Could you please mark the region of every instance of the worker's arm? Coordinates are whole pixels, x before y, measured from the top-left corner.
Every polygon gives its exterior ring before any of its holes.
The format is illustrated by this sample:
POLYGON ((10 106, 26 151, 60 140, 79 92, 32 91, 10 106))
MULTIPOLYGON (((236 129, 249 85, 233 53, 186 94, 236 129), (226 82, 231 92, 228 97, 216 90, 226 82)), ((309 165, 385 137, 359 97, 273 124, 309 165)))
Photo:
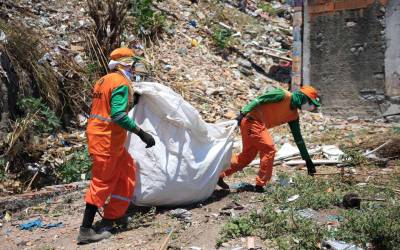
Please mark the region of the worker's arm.
POLYGON ((282 89, 278 88, 267 92, 260 96, 259 96, 253 100, 244 107, 242 108, 240 112, 244 114, 246 114, 253 110, 256 107, 261 104, 270 103, 275 103, 280 101, 284 99, 285 97, 285 91, 282 89))
POLYGON ((149 134, 139 128, 133 119, 129 118, 126 112, 128 106, 129 98, 129 91, 128 86, 121 86, 114 89, 112 93, 111 100, 111 119, 121 127, 125 129, 138 135, 142 141, 146 143, 146 149, 155 145, 155 141, 153 137, 149 134))
POLYGON ((112 91, 111 100, 111 119, 121 127, 131 132, 137 132, 139 129, 135 121, 128 116, 126 111, 128 106, 129 98, 129 91, 128 86, 123 85, 116 88, 112 91))
POLYGON ((298 118, 297 120, 289 122, 289 126, 293 136, 296 144, 300 152, 302 159, 306 161, 307 168, 310 175, 312 175, 316 172, 315 167, 310 157, 301 133, 300 126, 298 118))

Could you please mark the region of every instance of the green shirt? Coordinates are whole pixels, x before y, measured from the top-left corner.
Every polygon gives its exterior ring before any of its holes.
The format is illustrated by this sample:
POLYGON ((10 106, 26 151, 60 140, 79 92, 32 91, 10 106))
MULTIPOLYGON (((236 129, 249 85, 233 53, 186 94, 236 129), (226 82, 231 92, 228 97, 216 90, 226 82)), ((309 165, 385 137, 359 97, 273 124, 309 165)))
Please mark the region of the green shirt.
POLYGON ((128 117, 127 112, 126 112, 129 102, 129 91, 128 86, 123 85, 114 89, 112 92, 111 99, 111 119, 121 127, 131 132, 135 132, 138 128, 138 127, 134 120, 128 117))
MULTIPOLYGON (((254 99, 240 110, 242 113, 246 114, 252 111, 256 107, 261 104, 270 103, 276 103, 282 101, 285 97, 285 92, 282 88, 277 88, 266 92, 262 95, 254 99)), ((296 144, 300 152, 302 159, 306 160, 310 159, 305 143, 301 134, 299 119, 295 120, 288 123, 296 144)), ((301 97, 299 102, 302 102, 301 97)))

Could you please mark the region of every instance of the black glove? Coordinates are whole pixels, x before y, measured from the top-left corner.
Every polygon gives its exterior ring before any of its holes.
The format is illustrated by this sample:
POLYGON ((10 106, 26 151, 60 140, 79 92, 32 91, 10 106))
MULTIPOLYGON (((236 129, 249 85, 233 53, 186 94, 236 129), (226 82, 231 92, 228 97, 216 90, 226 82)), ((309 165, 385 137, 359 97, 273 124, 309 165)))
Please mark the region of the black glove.
POLYGON ((147 133, 141 129, 136 133, 145 144, 146 142, 146 148, 149 148, 155 145, 155 141, 152 135, 151 135, 147 133))
POLYGON ((306 160, 306 164, 308 172, 308 175, 313 176, 314 176, 314 175, 316 172, 315 166, 311 159, 307 159, 309 160, 306 160))
POLYGON ((240 112, 236 118, 234 119, 237 120, 238 124, 239 127, 240 125, 242 120, 245 116, 245 114, 241 112, 240 112))
POLYGON ((134 94, 133 101, 133 105, 137 105, 138 102, 141 95, 139 93, 135 92, 134 94))

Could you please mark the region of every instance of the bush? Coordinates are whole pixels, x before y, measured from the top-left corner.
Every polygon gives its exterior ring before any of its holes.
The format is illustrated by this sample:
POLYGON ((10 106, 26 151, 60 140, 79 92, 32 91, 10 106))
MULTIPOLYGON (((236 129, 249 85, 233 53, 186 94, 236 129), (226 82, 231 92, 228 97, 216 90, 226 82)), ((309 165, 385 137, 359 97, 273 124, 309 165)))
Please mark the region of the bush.
POLYGON ((275 240, 280 249, 318 249, 318 244, 322 239, 325 231, 319 226, 311 221, 294 217, 292 209, 283 211, 279 210, 271 204, 265 204, 265 206, 261 212, 253 211, 249 214, 235 219, 231 219, 223 228, 220 233, 220 237, 217 242, 217 246, 230 239, 244 236, 255 235, 265 240, 266 239, 275 240))
POLYGON ((276 13, 276 12, 270 3, 260 3, 258 7, 270 15, 275 15, 276 13))
POLYGON ((40 133, 48 133, 52 132, 60 127, 60 122, 55 113, 49 107, 45 105, 41 98, 25 98, 18 102, 19 108, 23 110, 28 115, 30 114, 35 116, 36 118, 34 122, 35 132, 40 133))
MULTIPOLYGON (((144 37, 152 37, 162 32, 165 26, 166 20, 165 16, 158 12, 154 11, 151 7, 153 3, 153 0, 131 0, 132 7, 131 14, 134 18, 134 26, 136 33, 144 37)), ((161 2, 163 0, 156 0, 157 2, 161 2)))
POLYGON ((82 180, 83 179, 89 179, 90 176, 87 174, 90 172, 92 163, 87 148, 83 149, 85 150, 79 150, 81 151, 74 152, 72 158, 68 161, 64 163, 57 168, 57 173, 64 183, 68 183, 82 180), (82 174, 85 174, 85 178, 82 178, 82 174))
POLYGON ((224 49, 228 47, 229 46, 232 39, 232 34, 231 30, 224 28, 215 28, 212 35, 213 39, 215 43, 220 49, 224 49))
POLYGON ((368 243, 372 243, 375 249, 397 249, 400 245, 400 205, 394 205, 396 206, 384 207, 367 208, 363 210, 347 210, 343 212, 344 221, 341 225, 338 230, 334 232, 332 236, 338 239, 349 242, 354 242, 362 245, 366 248, 368 243))

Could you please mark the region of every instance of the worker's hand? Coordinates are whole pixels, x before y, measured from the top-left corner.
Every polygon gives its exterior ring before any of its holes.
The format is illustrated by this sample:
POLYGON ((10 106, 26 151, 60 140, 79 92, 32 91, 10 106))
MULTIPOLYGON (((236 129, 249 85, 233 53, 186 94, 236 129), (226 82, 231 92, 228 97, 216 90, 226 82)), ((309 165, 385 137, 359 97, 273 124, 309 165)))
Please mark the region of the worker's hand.
POLYGON ((135 92, 133 98, 133 105, 137 105, 138 102, 141 95, 137 92, 135 92))
POLYGON ((238 125, 240 127, 241 122, 245 115, 244 113, 240 112, 235 119, 236 121, 237 119, 238 125))
POLYGON ((311 159, 307 159, 309 160, 306 160, 306 164, 308 172, 308 175, 313 176, 314 176, 314 175, 316 172, 315 166, 311 159))
POLYGON ((144 143, 146 143, 146 148, 149 148, 155 145, 155 141, 152 135, 151 135, 147 133, 141 129, 140 129, 138 133, 137 131, 137 134, 144 143))

